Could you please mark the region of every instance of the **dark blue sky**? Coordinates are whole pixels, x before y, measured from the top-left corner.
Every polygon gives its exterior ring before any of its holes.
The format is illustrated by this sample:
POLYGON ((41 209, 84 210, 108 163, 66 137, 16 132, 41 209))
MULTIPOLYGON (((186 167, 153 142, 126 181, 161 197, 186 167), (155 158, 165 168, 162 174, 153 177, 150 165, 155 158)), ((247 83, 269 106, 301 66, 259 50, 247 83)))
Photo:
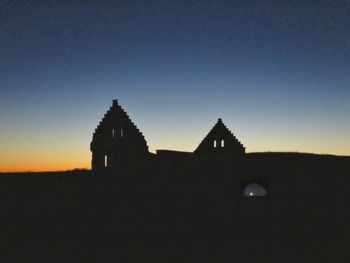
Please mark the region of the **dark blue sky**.
POLYGON ((349 133, 350 95, 350 1, 129 1, 22 1, 0 0, 0 111, 1 131, 0 144, 3 149, 12 149, 13 158, 5 157, 14 163, 19 150, 24 153, 39 145, 47 145, 47 152, 68 149, 85 160, 90 158, 88 147, 92 132, 113 98, 117 98, 145 134, 151 149, 166 148, 192 150, 220 116, 246 146, 248 151, 264 151, 269 150, 318 152, 350 155, 349 133))

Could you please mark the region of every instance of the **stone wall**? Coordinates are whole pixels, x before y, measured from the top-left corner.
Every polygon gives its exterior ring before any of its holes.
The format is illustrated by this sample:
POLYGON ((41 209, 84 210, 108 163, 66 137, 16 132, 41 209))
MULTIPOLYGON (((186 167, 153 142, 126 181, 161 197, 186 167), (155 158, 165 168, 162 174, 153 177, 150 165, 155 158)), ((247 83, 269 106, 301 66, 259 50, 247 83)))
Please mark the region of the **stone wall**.
POLYGON ((127 165, 132 163, 139 158, 144 158, 148 153, 148 148, 147 143, 143 135, 115 99, 112 105, 104 116, 100 122, 93 135, 93 139, 90 145, 90 148, 92 152, 92 170, 108 168, 118 169, 118 167, 127 165))

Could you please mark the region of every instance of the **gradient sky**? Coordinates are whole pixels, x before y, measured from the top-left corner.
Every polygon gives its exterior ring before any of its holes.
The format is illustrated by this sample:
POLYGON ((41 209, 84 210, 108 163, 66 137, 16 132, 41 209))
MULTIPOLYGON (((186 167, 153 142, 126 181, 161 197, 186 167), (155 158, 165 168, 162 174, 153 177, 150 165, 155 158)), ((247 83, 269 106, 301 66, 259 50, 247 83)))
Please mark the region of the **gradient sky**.
POLYGON ((280 1, 219 1, 180 1, 132 1, 26 1, 0 0, 0 171, 55 170, 90 167, 91 154, 88 147, 94 130, 113 100, 117 99, 146 137, 150 150, 165 149, 192 151, 220 117, 246 147, 248 152, 263 151, 293 151, 350 155, 350 1, 280 1))

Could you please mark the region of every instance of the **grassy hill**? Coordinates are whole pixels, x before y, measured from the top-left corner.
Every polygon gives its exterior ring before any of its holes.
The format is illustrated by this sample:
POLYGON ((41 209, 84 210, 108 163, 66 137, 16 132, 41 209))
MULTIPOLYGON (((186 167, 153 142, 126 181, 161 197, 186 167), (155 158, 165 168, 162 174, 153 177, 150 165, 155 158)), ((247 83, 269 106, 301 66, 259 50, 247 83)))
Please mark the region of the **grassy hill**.
POLYGON ((347 245, 350 241, 349 212, 350 157, 293 153, 251 153, 232 161, 207 161, 193 160, 182 163, 163 163, 154 162, 118 171, 95 174, 89 171, 81 171, 49 173, 0 174, 0 219, 2 252, 0 256, 2 262, 34 261, 69 262, 266 262, 346 262, 350 257, 347 245), (265 197, 244 197, 244 187, 253 181, 266 187, 267 193, 265 197))

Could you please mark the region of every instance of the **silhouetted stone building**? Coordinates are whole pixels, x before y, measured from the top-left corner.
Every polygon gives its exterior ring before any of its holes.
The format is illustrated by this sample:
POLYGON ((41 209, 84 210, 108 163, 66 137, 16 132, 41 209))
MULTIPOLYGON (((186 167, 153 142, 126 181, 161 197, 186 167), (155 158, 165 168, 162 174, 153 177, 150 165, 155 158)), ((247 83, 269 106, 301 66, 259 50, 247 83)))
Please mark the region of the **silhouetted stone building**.
POLYGON ((208 134, 202 141, 194 152, 195 154, 202 155, 222 154, 229 155, 241 155, 245 153, 245 149, 243 146, 232 133, 224 124, 220 117, 215 125, 208 134))
POLYGON ((119 166, 145 158, 149 153, 147 143, 143 135, 136 126, 130 119, 126 112, 122 109, 117 100, 113 100, 113 104, 104 116, 97 127, 93 135, 93 139, 90 145, 90 149, 92 152, 92 169, 95 170, 108 167, 116 170, 119 166))
POLYGON ((170 161, 172 160, 176 161, 189 159, 194 156, 208 158, 221 158, 228 159, 245 154, 245 149, 243 146, 232 133, 224 124, 220 118, 215 125, 193 153, 167 150, 158 150, 156 155, 149 153, 147 143, 143 135, 129 117, 119 104, 117 100, 113 100, 113 104, 104 116, 93 134, 93 139, 90 145, 92 153, 92 169, 96 170, 108 168, 113 169, 118 169, 118 167, 124 167, 131 164, 135 165, 139 161, 154 157, 158 159, 170 161))

